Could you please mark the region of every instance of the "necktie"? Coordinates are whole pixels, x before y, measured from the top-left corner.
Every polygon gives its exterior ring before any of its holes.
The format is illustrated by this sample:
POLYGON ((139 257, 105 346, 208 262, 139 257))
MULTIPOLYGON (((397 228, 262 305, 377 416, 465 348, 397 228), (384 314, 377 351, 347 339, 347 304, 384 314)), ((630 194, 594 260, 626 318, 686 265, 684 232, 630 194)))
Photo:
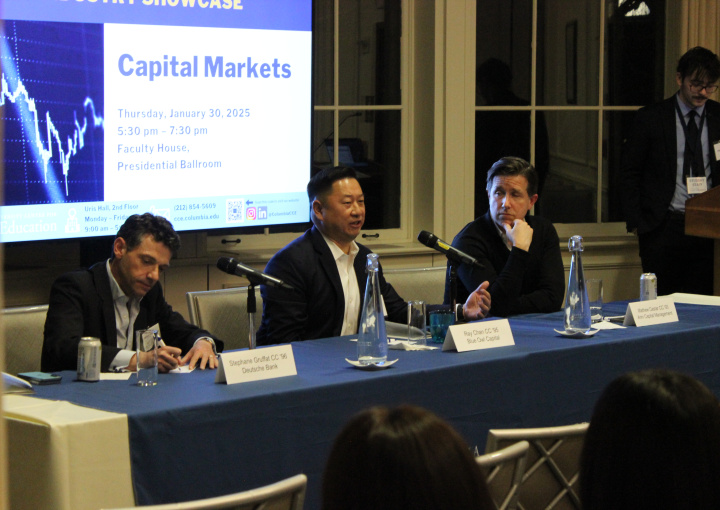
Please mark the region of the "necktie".
POLYGON ((692 176, 704 176, 704 166, 701 147, 699 137, 699 130, 695 118, 697 114, 694 110, 691 110, 688 115, 687 127, 685 135, 685 150, 683 168, 683 174, 685 177, 692 176))

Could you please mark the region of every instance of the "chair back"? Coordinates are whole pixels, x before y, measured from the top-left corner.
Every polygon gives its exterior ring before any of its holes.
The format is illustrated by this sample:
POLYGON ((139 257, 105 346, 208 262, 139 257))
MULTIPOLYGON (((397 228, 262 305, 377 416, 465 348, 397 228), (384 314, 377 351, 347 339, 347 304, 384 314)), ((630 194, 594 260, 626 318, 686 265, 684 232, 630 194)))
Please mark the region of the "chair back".
POLYGON ((446 267, 433 267, 406 269, 389 269, 383 271, 384 277, 393 287, 402 298, 406 300, 423 300, 427 305, 443 303, 445 283, 446 267))
POLYGON ((11 307, 2 310, 2 325, 5 335, 5 372, 12 374, 41 370, 41 358, 44 334, 44 326, 47 313, 48 305, 37 305, 35 306, 11 307))
POLYGON ((488 487, 491 497, 498 510, 516 510, 519 491, 525 471, 527 453, 530 445, 527 441, 521 441, 501 449, 478 457, 475 460, 485 473, 488 487))
MULTIPOLYGON (((249 347, 249 317, 247 311, 248 286, 227 289, 190 292, 186 294, 190 322, 223 340, 225 351, 249 347)), ((255 291, 257 312, 253 316, 256 332, 259 327, 262 308, 262 300, 258 287, 255 291)))
POLYGON ((577 492, 580 456, 588 423, 582 423, 573 425, 543 428, 519 429, 490 429, 485 452, 493 452, 522 440, 528 441, 530 445, 527 456, 527 461, 517 502, 518 510, 554 509, 561 510, 567 509, 580 510, 580 501, 577 492))
MULTIPOLYGON (((243 492, 223 496, 186 502, 145 506, 141 507, 148 510, 276 510, 303 510, 307 481, 306 475, 300 474, 272 484, 243 492)), ((115 509, 116 510, 131 510, 131 508, 115 509)))

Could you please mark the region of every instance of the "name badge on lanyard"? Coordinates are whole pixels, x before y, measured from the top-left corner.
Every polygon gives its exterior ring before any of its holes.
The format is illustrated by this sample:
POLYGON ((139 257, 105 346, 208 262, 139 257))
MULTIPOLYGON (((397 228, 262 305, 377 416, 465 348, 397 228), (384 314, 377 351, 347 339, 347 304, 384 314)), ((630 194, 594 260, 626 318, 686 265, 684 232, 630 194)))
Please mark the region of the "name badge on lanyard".
POLYGON ((707 191, 707 181, 706 177, 687 177, 687 189, 689 195, 699 194, 703 193, 707 191))

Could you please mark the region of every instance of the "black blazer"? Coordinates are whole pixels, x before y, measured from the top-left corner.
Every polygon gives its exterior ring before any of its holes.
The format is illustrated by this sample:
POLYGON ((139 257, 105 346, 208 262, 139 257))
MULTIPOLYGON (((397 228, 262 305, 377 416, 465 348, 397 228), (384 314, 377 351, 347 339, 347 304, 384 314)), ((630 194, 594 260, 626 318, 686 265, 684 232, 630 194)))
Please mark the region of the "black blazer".
MULTIPOLYGON (((118 353, 114 305, 105 261, 86 269, 67 273, 58 278, 52 286, 47 317, 45 325, 41 367, 43 371, 75 370, 77 366, 77 349, 80 337, 91 336, 99 338, 102 344, 101 371, 107 371, 111 362, 118 353)), ((185 355, 197 339, 204 336, 213 337, 218 350, 222 350, 223 342, 195 326, 190 324, 165 301, 159 282, 141 299, 139 314, 134 324, 134 330, 144 329, 158 323, 164 341, 169 345, 181 348, 185 355)))
MULTIPOLYGON (((302 236, 292 242, 272 257, 266 267, 267 273, 280 279, 292 286, 294 290, 261 286, 261 293, 263 300, 263 313, 261 325, 256 337, 257 345, 265 345, 338 336, 341 332, 345 305, 341 281, 335 260, 322 234, 314 226, 302 236)), ((390 284, 385 281, 381 268, 380 273, 381 291, 390 320, 405 323, 407 306, 390 284)), ((353 262, 362 301, 367 281, 365 270, 367 255, 372 251, 359 243, 359 252, 353 262)))
MULTIPOLYGON (((620 179, 623 207, 628 233, 637 227, 638 233, 646 233, 658 227, 666 216, 674 193, 677 170, 677 153, 675 95, 659 103, 642 108, 636 115, 632 130, 623 147, 620 179)), ((712 187, 720 185, 720 164, 715 157, 713 144, 720 140, 720 104, 709 99, 705 105, 710 150, 712 187)))

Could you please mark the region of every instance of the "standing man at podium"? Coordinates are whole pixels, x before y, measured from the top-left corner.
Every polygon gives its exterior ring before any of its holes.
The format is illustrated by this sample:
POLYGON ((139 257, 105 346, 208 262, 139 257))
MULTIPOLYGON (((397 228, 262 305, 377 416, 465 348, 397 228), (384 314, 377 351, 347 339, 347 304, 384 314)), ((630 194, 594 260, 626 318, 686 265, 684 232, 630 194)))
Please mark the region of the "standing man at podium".
POLYGON ((720 184, 720 163, 717 156, 720 152, 720 104, 708 98, 718 89, 717 82, 720 77, 720 61, 717 55, 705 48, 695 47, 684 54, 678 62, 676 78, 679 89, 675 95, 657 104, 642 108, 636 115, 632 131, 623 146, 621 179, 622 199, 627 231, 638 236, 643 271, 655 273, 658 279, 658 296, 679 292, 711 295, 713 290, 713 240, 685 235, 685 203, 687 199, 720 184))

